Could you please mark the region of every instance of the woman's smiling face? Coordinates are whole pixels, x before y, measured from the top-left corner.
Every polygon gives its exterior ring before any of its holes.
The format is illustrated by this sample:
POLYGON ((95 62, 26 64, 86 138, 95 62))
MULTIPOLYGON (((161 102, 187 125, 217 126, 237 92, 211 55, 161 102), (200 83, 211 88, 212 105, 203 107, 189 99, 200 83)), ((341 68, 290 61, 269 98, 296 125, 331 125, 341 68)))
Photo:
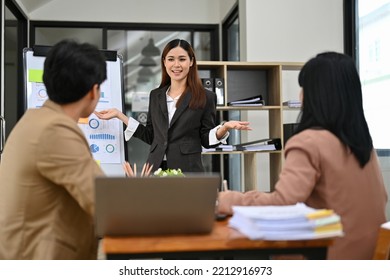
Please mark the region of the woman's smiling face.
POLYGON ((190 68, 193 64, 193 60, 189 57, 188 53, 184 49, 179 46, 170 50, 167 54, 164 60, 164 65, 169 76, 170 76, 172 82, 173 81, 181 81, 187 78, 190 68))

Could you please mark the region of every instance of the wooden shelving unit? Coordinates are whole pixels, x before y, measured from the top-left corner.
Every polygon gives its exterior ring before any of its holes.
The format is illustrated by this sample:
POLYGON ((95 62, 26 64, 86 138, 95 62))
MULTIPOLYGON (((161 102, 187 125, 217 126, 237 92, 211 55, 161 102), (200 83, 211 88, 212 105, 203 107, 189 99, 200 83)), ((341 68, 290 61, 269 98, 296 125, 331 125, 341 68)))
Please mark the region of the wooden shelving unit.
MULTIPOLYGON (((218 111, 240 110, 241 111, 263 111, 268 113, 268 138, 280 138, 282 143, 284 142, 283 127, 283 111, 290 109, 283 105, 282 80, 283 71, 299 71, 304 63, 258 62, 239 62, 217 61, 198 61, 198 69, 201 77, 208 78, 222 78, 224 81, 224 104, 216 107, 218 111), (264 106, 228 106, 228 102, 253 96, 261 94, 266 102, 264 106)), ((261 152, 216 152, 219 154, 224 154, 229 153, 242 155, 244 165, 243 169, 244 185, 241 190, 257 189, 257 176, 263 171, 258 168, 256 158, 257 153, 269 153, 270 181, 271 191, 278 178, 283 160, 283 146, 281 151, 261 152)), ((250 126, 255 127, 257 124, 252 122, 250 126)))

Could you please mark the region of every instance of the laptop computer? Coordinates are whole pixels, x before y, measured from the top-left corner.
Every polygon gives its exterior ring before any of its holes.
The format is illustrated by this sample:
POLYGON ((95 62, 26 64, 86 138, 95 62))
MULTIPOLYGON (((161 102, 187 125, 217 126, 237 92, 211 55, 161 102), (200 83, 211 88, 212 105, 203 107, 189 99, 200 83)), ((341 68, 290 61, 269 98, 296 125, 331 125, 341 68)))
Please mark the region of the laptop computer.
POLYGON ((182 177, 98 177, 95 181, 95 193, 96 203, 95 217, 96 235, 100 237, 107 236, 152 235, 179 234, 205 234, 211 232, 215 219, 215 210, 218 191, 221 186, 221 178, 219 174, 209 173, 200 175, 188 175, 182 177))

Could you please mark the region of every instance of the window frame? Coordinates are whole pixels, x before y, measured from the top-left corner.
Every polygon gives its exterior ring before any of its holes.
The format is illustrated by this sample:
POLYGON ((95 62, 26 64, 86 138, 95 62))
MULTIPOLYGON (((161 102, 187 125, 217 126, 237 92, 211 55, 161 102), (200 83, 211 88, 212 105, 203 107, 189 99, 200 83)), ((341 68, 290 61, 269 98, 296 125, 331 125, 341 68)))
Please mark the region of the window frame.
POLYGON ((358 56, 359 51, 358 48, 358 38, 359 40, 357 29, 357 22, 358 18, 357 9, 357 0, 344 0, 344 8, 343 12, 344 16, 344 24, 343 28, 344 32, 344 50, 345 54, 351 56, 356 63, 357 67, 359 65, 358 56))
POLYGON ((103 22, 68 22, 46 21, 30 21, 30 46, 35 45, 35 30, 38 28, 91 28, 102 29, 102 43, 103 49, 107 49, 107 36, 108 30, 141 31, 183 31, 191 33, 191 41, 193 41, 195 32, 210 32, 210 44, 211 48, 210 53, 211 60, 216 61, 220 60, 219 53, 219 45, 218 41, 219 35, 219 24, 186 24, 185 26, 177 24, 165 24, 143 23, 125 23, 103 22))

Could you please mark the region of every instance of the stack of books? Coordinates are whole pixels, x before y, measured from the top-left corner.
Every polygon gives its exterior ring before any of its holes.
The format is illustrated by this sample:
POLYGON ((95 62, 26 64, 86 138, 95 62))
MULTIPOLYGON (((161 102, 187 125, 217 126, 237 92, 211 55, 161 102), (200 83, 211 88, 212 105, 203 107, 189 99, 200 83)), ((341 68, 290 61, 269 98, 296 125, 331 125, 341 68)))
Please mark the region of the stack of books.
POLYGON ((340 216, 330 209, 315 209, 307 206, 303 203, 297 203, 296 205, 280 206, 233 206, 233 215, 228 224, 242 233, 252 240, 260 239, 267 240, 301 240, 342 236, 343 232, 340 216))

